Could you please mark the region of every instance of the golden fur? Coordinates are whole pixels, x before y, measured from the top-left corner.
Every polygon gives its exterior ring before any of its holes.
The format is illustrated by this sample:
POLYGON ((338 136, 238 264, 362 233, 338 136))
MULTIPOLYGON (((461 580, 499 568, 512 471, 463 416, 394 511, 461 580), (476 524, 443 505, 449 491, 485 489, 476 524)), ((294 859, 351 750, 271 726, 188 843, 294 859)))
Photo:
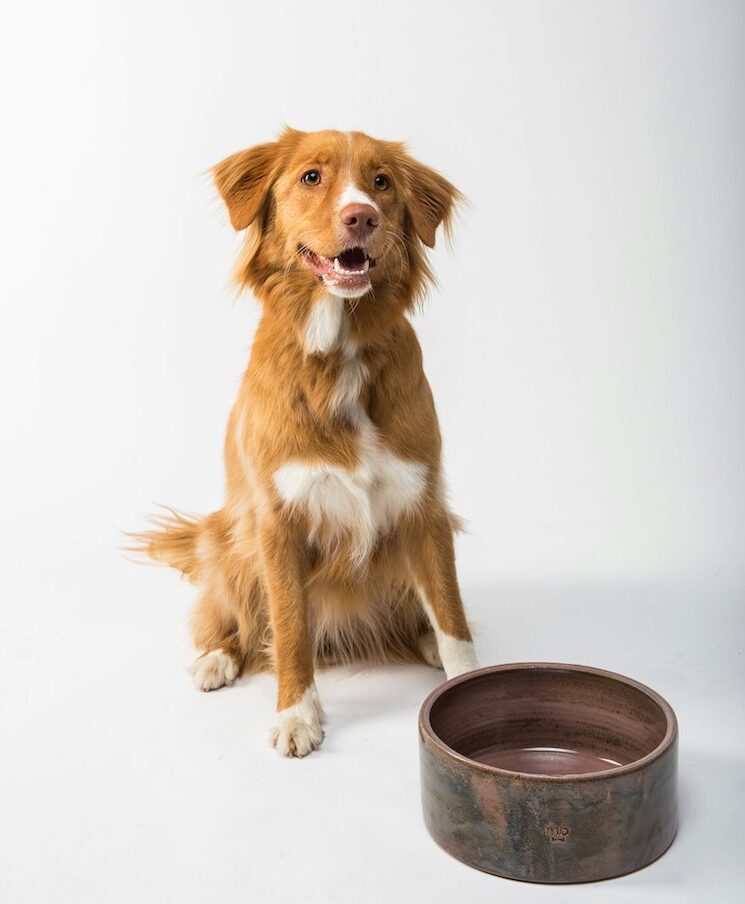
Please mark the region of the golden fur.
MULTIPOLYGON (((221 649, 235 665, 231 673, 274 667, 278 677, 278 711, 296 706, 313 684, 314 666, 362 659, 380 662, 433 661, 424 651, 434 638, 419 594, 425 594, 441 633, 461 641, 471 640, 456 580, 453 549, 454 520, 444 501, 439 428, 415 333, 407 316, 432 279, 425 254, 441 224, 448 228, 459 193, 446 179, 410 158, 402 144, 375 140, 361 133, 286 131, 276 141, 233 154, 214 168, 214 178, 235 228, 247 231, 236 269, 237 283, 253 292, 264 307, 250 361, 229 420, 225 444, 226 496, 222 509, 202 519, 171 513, 137 536, 140 546, 153 558, 176 567, 202 589, 193 617, 193 641, 203 655, 221 649), (369 292, 344 300, 338 338, 322 351, 308 351, 307 324, 320 304, 335 310, 329 289, 303 261, 303 248, 332 259, 341 246, 336 204, 346 184, 372 197, 381 221, 365 245, 373 261, 369 292), (303 174, 314 168, 322 175, 319 185, 305 185, 303 174), (375 176, 383 172, 389 183, 376 191, 375 176), (389 497, 375 501, 380 486, 389 497), (378 470, 368 477, 367 461, 378 470)), ((291 736, 286 753, 301 755, 309 750, 291 736)))

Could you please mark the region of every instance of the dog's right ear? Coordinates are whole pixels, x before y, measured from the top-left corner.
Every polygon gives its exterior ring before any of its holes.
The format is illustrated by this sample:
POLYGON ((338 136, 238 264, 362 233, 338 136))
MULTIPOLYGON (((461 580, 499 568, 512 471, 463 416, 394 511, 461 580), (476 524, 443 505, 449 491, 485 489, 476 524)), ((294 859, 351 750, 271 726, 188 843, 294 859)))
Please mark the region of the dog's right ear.
POLYGON ((244 230, 256 219, 267 196, 279 165, 281 146, 279 142, 269 142, 234 154, 217 164, 212 170, 216 186, 228 210, 232 225, 237 230, 244 230))

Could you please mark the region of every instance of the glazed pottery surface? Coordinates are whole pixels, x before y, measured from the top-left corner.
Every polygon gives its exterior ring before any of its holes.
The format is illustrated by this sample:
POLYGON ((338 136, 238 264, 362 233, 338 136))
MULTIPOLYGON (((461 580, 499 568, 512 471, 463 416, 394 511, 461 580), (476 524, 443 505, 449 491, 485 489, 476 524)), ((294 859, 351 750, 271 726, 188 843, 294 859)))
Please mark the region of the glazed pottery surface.
POLYGON ((640 683, 613 673, 583 666, 547 663, 518 663, 485 668, 457 677, 437 688, 423 704, 419 722, 422 792, 425 823, 434 840, 455 857, 476 868, 508 878, 550 883, 583 882, 613 877, 639 869, 659 857, 671 844, 677 828, 676 768, 678 731, 674 712, 663 698, 640 683))

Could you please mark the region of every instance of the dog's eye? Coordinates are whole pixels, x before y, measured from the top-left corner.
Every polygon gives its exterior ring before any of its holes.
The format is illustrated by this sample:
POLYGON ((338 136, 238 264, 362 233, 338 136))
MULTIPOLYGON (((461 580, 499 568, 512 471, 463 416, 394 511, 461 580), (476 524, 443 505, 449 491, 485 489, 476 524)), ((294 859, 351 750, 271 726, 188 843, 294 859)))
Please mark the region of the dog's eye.
POLYGON ((379 190, 384 190, 388 188, 389 184, 388 180, 386 176, 382 174, 378 174, 374 180, 375 188, 379 190))
POLYGON ((301 179, 302 182, 307 185, 318 185, 321 180, 321 176, 319 170, 312 170, 305 172, 301 179))

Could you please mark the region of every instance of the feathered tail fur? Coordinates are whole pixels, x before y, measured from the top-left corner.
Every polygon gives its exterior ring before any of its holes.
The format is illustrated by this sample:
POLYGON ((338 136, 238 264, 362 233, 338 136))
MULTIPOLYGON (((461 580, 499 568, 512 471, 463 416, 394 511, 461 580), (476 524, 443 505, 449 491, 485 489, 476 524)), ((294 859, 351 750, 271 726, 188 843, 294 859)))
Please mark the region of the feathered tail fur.
POLYGON ((192 582, 197 583, 200 578, 200 559, 198 551, 199 539, 211 517, 206 518, 183 514, 167 507, 167 514, 154 516, 150 519, 151 529, 127 534, 131 542, 126 548, 129 552, 145 555, 158 562, 166 564, 180 571, 192 582))

